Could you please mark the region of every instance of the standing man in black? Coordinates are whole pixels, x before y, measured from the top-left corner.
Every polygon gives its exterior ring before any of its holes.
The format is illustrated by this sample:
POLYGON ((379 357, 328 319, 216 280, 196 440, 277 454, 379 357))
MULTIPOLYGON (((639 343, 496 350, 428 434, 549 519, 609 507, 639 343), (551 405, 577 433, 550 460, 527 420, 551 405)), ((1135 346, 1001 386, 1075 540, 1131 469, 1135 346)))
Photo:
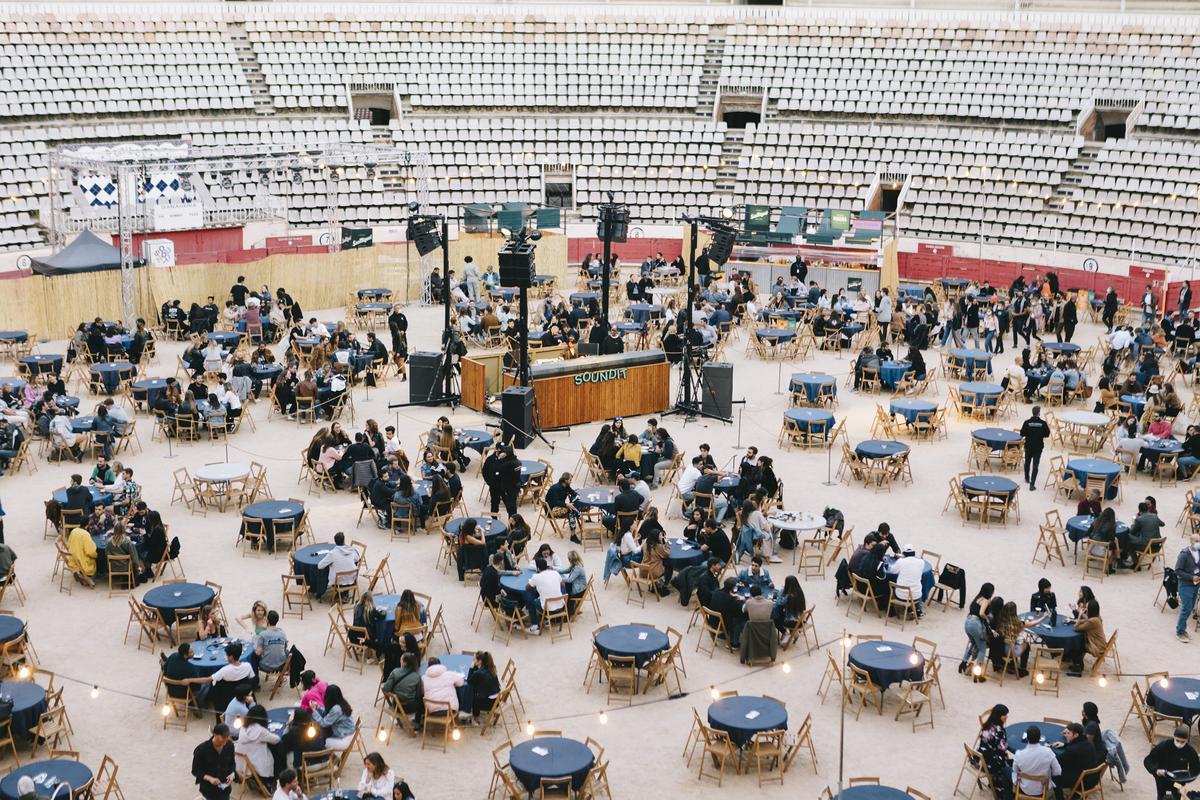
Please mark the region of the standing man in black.
POLYGON ((806 283, 808 268, 802 256, 797 254, 790 268, 790 272, 791 276, 797 279, 802 286, 806 283))
POLYGON ((1024 478, 1028 482, 1030 491, 1036 491, 1036 481, 1045 439, 1049 437, 1051 432, 1049 425, 1040 417, 1041 407, 1036 405, 1032 408, 1031 415, 1023 424, 1020 431, 1024 441, 1024 478))
POLYGON ((246 299, 249 293, 249 289, 245 284, 245 277, 239 274, 235 284, 231 287, 230 292, 232 298, 236 306, 240 309, 244 309, 246 305, 246 299))
POLYGON ((521 465, 507 444, 495 448, 482 465, 481 470, 484 479, 490 491, 490 511, 493 518, 497 517, 502 501, 509 518, 517 513, 517 496, 520 485, 521 473, 521 465))
POLYGON ((704 247, 695 262, 695 267, 698 278, 701 287, 706 287, 710 281, 711 275, 711 263, 708 254, 708 247, 704 247))
POLYGON ((1062 308, 1062 341, 1071 342, 1078 322, 1078 315, 1076 297, 1073 292, 1069 292, 1062 308))
POLYGON ((195 748, 193 753, 192 772, 198 786, 200 795, 207 800, 228 800, 235 775, 234 748, 228 726, 222 723, 214 726, 211 738, 207 739, 195 748))
POLYGON ((1109 286, 1103 303, 1102 314, 1102 320, 1106 327, 1106 333, 1111 333, 1113 329, 1119 305, 1119 298, 1114 288, 1109 286))

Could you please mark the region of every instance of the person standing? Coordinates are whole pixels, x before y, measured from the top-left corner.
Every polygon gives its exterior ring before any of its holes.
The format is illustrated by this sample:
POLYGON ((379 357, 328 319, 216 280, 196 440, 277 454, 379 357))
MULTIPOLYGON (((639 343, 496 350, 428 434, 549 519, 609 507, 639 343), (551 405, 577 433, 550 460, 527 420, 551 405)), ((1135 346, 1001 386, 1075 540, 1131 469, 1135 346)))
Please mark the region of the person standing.
POLYGON ((1024 441, 1024 477, 1029 486, 1030 491, 1035 491, 1038 470, 1045 440, 1051 433, 1049 425, 1040 416, 1041 406, 1034 406, 1031 411, 1031 415, 1023 424, 1020 431, 1024 441))
POLYGON ((1068 293, 1063 305, 1061 318, 1062 324, 1062 341, 1071 342, 1076 327, 1078 323, 1078 312, 1076 299, 1074 293, 1068 293))
POLYGON ((881 291, 881 295, 877 303, 876 310, 876 320, 879 326, 880 332, 880 340, 881 344, 888 342, 889 329, 893 318, 893 304, 890 296, 889 289, 885 287, 881 291))
POLYGON ((1119 299, 1115 290, 1112 286, 1108 286, 1106 294, 1103 302, 1102 313, 1102 321, 1106 327, 1106 333, 1111 334, 1115 323, 1115 320, 1119 305, 1119 299))
POLYGON ((490 512, 493 517, 497 516, 502 501, 509 517, 517 513, 517 496, 520 484, 521 472, 520 462, 515 458, 510 447, 505 444, 494 449, 482 465, 481 472, 490 492, 490 512))
POLYGON ((1027 326, 1029 316, 1028 299, 1023 291, 1015 294, 1011 304, 1011 315, 1013 339, 1013 347, 1017 348, 1019 344, 1019 337, 1024 336, 1026 345, 1030 345, 1029 332, 1027 326))
POLYGON ((1178 301, 1178 311, 1181 316, 1186 315, 1189 310, 1192 297, 1192 291, 1190 285, 1190 281, 1185 280, 1180 290, 1178 301))
POLYGON ((466 286, 469 299, 472 303, 476 303, 480 300, 481 285, 480 276, 477 268, 471 256, 466 256, 464 260, 463 275, 463 280, 466 286))
POLYGON ((1151 285, 1147 283, 1141 300, 1142 320, 1142 326, 1147 327, 1153 322, 1155 315, 1155 297, 1151 285))
POLYGON ((1186 725, 1180 725, 1175 728, 1172 738, 1164 740, 1156 745, 1145 758, 1143 764, 1146 769, 1154 778, 1157 790, 1156 797, 1160 800, 1180 797, 1180 793, 1174 788, 1178 780, 1176 772, 1190 776, 1183 781, 1192 780, 1200 771, 1200 757, 1190 743, 1191 729, 1186 725))
POLYGON ((222 723, 213 726, 211 737, 198 745, 194 750, 191 770, 199 789, 200 795, 207 800, 228 800, 231 795, 231 788, 235 775, 234 748, 228 726, 222 723))
POLYGON ((1187 625, 1196 601, 1197 585, 1200 580, 1200 535, 1192 533, 1188 546, 1182 549, 1177 557, 1174 569, 1178 584, 1179 610, 1176 627, 1176 635, 1180 642, 1190 642, 1190 637, 1187 631, 1187 625))

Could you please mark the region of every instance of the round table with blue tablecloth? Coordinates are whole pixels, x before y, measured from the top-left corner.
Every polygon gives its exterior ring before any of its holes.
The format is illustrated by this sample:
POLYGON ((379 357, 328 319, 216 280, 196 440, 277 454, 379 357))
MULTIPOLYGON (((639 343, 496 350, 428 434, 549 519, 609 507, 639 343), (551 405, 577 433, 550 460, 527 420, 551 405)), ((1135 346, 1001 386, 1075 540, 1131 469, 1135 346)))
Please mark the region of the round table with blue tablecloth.
POLYGON ((797 309, 808 309, 812 308, 814 304, 808 300, 807 294, 789 294, 784 296, 784 300, 790 308, 797 309))
POLYGON ((33 779, 37 796, 48 798, 54 796, 64 798, 68 796, 67 792, 58 788, 62 783, 71 788, 71 793, 93 781, 93 771, 81 762, 70 759, 49 759, 27 763, 10 771, 0 782, 0 800, 18 800, 20 796, 18 786, 21 778, 27 776, 33 779))
POLYGON ((593 300, 598 302, 602 295, 598 292, 582 291, 580 292, 575 292, 569 295, 570 303, 584 305, 593 300))
POLYGON ((690 540, 680 539, 672 539, 669 541, 670 547, 670 554, 667 560, 670 567, 676 571, 702 562, 706 558, 698 543, 690 540))
POLYGON ((830 412, 822 409, 810 408, 793 408, 785 411, 785 418, 797 424, 802 430, 811 431, 814 426, 824 424, 827 430, 833 426, 836 417, 830 412))
POLYGON ((11 641, 22 633, 25 629, 25 622, 19 618, 11 614, 0 614, 0 643, 11 641))
POLYGON ((309 800, 360 800, 361 796, 356 789, 337 789, 312 798, 309 800))
POLYGON ((207 334, 208 339, 215 342, 225 349, 231 349, 237 346, 241 339, 242 334, 236 331, 214 331, 207 334))
POLYGON ((646 323, 631 321, 620 321, 611 323, 614 328, 623 334, 634 333, 644 333, 646 330, 646 323))
POLYGON ((895 388, 897 382, 913 372, 913 366, 909 362, 889 360, 881 363, 879 370, 879 375, 881 383, 888 388, 895 388))
POLYGON ((390 311, 392 307, 390 303, 374 302, 365 302, 354 305, 355 311, 362 313, 377 312, 385 312, 390 311))
POLYGON ((968 377, 974 375, 977 368, 985 368, 988 374, 992 373, 991 362, 992 356, 984 351, 964 348, 956 348, 949 351, 951 357, 962 364, 968 377))
POLYGON ((662 306, 653 304, 643 303, 632 303, 627 306, 626 311, 627 316, 635 322, 641 323, 645 323, 652 319, 656 319, 662 316, 662 306))
POLYGON ((275 363, 268 363, 264 364, 255 364, 251 365, 251 371, 254 377, 264 382, 270 382, 283 371, 282 365, 275 363))
POLYGON ((801 319, 806 315, 804 309, 787 309, 773 308, 771 309, 765 309, 759 312, 759 319, 765 322, 771 320, 772 318, 785 320, 789 322, 795 322, 801 319))
POLYGON ((318 567, 319 562, 335 547, 332 543, 317 543, 296 550, 293 556, 295 574, 304 575, 310 593, 315 597, 322 597, 328 589, 330 578, 329 567, 318 567))
POLYGON ((960 384, 959 388, 962 404, 967 407, 975 407, 992 408, 996 406, 1004 390, 1000 385, 988 382, 970 381, 960 384))
POLYGON ((809 402, 816 402, 823 387, 831 387, 831 394, 836 397, 836 379, 832 376, 821 373, 798 373, 792 375, 789 383, 790 391, 795 392, 803 391, 809 402))
POLYGON ((851 323, 844 325, 841 329, 841 335, 848 340, 852 338, 863 330, 864 326, 859 323, 851 323))
POLYGON ((0 386, 14 392, 20 391, 25 386, 26 382, 24 379, 18 378, 0 378, 0 386))
POLYGON ((1106 486, 1105 499, 1112 500, 1116 498, 1118 493, 1118 487, 1112 485, 1123 469, 1120 465, 1110 460, 1095 458, 1076 458, 1067 462, 1067 469, 1072 472, 1081 486, 1085 485, 1089 475, 1103 477, 1106 486))
POLYGON ((357 290, 357 297, 361 300, 383 300, 392 297, 392 290, 385 288, 365 288, 357 290))
MULTIPOLYGON (((928 560, 924 560, 924 566, 921 578, 921 600, 926 601, 936 582, 937 577, 934 573, 932 564, 928 560)), ((898 570, 895 565, 899 558, 892 557, 885 560, 885 571, 889 581, 894 581, 898 575, 898 570)))
POLYGON ((21 357, 18 362, 23 365, 29 370, 30 374, 34 375, 60 372, 65 356, 53 354, 35 354, 21 357))
POLYGON ((904 680, 919 681, 923 679, 924 657, 909 645, 890 641, 872 640, 862 642, 854 646, 848 654, 848 663, 853 665, 867 672, 874 683, 884 690, 890 685, 904 680))
MULTIPOLYGON (((1068 519, 1065 525, 1070 541, 1078 542, 1088 538, 1095 518, 1090 515, 1075 515, 1068 519)), ((1116 532, 1118 536, 1126 535, 1130 529, 1126 523, 1117 520, 1116 527, 1116 532)))
MULTIPOLYGON (((375 594, 373 598, 376 608, 384 613, 376 623, 375 637, 377 642, 385 643, 391 640, 395 631, 396 615, 396 608, 400 599, 400 594, 375 594)), ((423 624, 428 622, 427 610, 422 602, 418 600, 421 610, 420 620, 423 624)))
POLYGON ((518 290, 516 288, 508 287, 496 287, 489 290, 489 295, 493 298, 497 298, 505 302, 511 302, 516 295, 518 290))
POLYGON ((74 433, 84 433, 93 431, 96 417, 93 415, 79 415, 70 419, 70 424, 71 428, 74 433))
POLYGON ((90 367, 89 371, 93 377, 100 380, 106 392, 111 395, 118 389, 120 373, 128 373, 136 375, 137 369, 128 361, 117 361, 108 363, 94 364, 90 367))
POLYGON ((964 493, 971 494, 984 494, 1007 498, 1012 496, 1018 491, 1018 484, 1011 479, 999 476, 983 475, 976 475, 963 478, 961 483, 964 493))
POLYGON ((174 622, 176 610, 200 608, 211 603, 216 596, 215 590, 206 585, 187 582, 165 584, 151 589, 144 594, 142 602, 146 606, 158 610, 168 626, 174 622))
POLYGON ((538 274, 533 276, 532 283, 535 286, 542 286, 554 282, 556 279, 554 275, 546 274, 538 274))
MULTIPOLYGON (((114 498, 112 494, 99 491, 93 486, 87 486, 93 505, 102 505, 106 506, 112 504, 114 498)), ((66 490, 64 489, 53 493, 52 498, 61 505, 65 506, 68 501, 66 490)))
POLYGON ((900 398, 891 401, 889 407, 891 415, 899 415, 908 423, 913 423, 922 415, 931 414, 937 410, 937 404, 931 401, 917 398, 900 398))
POLYGON ((595 763, 594 755, 585 743, 573 739, 558 737, 537 737, 513 746, 508 755, 509 765, 518 780, 532 795, 540 790, 541 778, 558 778, 571 777, 573 788, 577 790, 581 787, 595 763))
POLYGON ((739 747, 743 747, 751 741, 756 733, 765 731, 786 730, 788 721, 787 709, 781 702, 767 697, 747 695, 742 695, 722 698, 710 704, 707 713, 708 722, 713 728, 727 732, 732 742, 739 747))
POLYGON ((1129 405, 1133 414, 1140 418, 1144 411, 1147 400, 1147 395, 1143 393, 1141 394, 1124 394, 1120 396, 1121 401, 1129 405))
POLYGON ((608 659, 613 656, 624 657, 634 657, 638 667, 642 667, 659 653, 671 646, 667 634, 651 626, 639 624, 612 625, 594 635, 594 643, 602 658, 608 659))
POLYGON ((76 396, 63 395, 65 396, 56 396, 55 401, 60 407, 65 408, 77 409, 80 404, 80 398, 76 396))
POLYGON ((1025 735, 1030 726, 1037 726, 1041 732, 1040 742, 1048 746, 1054 744, 1065 744, 1064 726, 1054 723, 1049 723, 1042 721, 1028 721, 1008 724, 1005 728, 1009 751, 1015 753, 1023 749, 1026 745, 1025 735))
POLYGON ((548 468, 546 464, 538 460, 526 459, 521 459, 521 475, 520 482, 523 486, 530 478, 536 478, 545 474, 548 468))
POLYGON ((915 800, 911 794, 895 787, 879 785, 862 785, 851 787, 846 787, 840 793, 838 800, 915 800))
POLYGON ((0 331, 0 341, 16 343, 22 343, 28 341, 28 333, 25 331, 8 330, 4 331, 0 331))
POLYGON ((527 568, 517 575, 502 575, 500 580, 501 588, 523 604, 536 593, 531 593, 527 588, 529 582, 534 574, 535 570, 531 568, 527 568))
POLYGON ((756 330, 755 335, 757 339, 771 345, 777 345, 781 343, 789 341, 795 338, 795 331, 787 328, 767 328, 756 330))
POLYGON ((457 437, 457 441, 460 447, 473 449, 480 453, 493 443, 493 436, 488 431, 467 429, 460 432, 457 437))
POLYGON ((715 490, 724 494, 729 494, 733 492, 740 486, 741 482, 740 476, 733 474, 729 474, 720 476, 713 486, 715 490))
MULTIPOLYGON (((1084 635, 1075 629, 1074 624, 1069 617, 1060 613, 1052 626, 1049 616, 1035 627, 1025 629, 1031 634, 1036 636, 1046 648, 1062 649, 1065 657, 1069 660, 1075 656, 1082 648, 1084 641, 1084 635)), ((1020 615, 1022 621, 1036 619, 1040 614, 1032 612, 1027 612, 1020 615)))
POLYGON ((1055 355, 1068 355, 1078 353, 1081 349, 1080 345, 1068 342, 1042 342, 1040 346, 1042 350, 1055 355))
POLYGON ((1181 442, 1173 439, 1166 439, 1159 438, 1155 439, 1147 439, 1145 444, 1140 451, 1140 455, 1152 463, 1156 463, 1162 456, 1175 456, 1183 453, 1183 446, 1181 442))
MULTIPOLYGON (((472 655, 460 654, 446 654, 437 656, 440 663, 449 671, 461 674, 464 678, 463 685, 455 688, 460 710, 467 712, 472 710, 474 697, 472 688, 465 680, 473 664, 474 659, 472 655)), ((419 668, 420 674, 424 675, 429 666, 428 661, 423 661, 419 668)))
POLYGON ((13 701, 12 718, 13 733, 19 738, 28 738, 37 727, 41 714, 47 710, 46 697, 46 689, 32 681, 24 680, 6 680, 0 683, 0 695, 11 697, 13 701))
POLYGON ((986 444, 993 450, 1001 450, 1010 444, 1024 440, 1019 432, 1007 429, 990 427, 972 430, 972 438, 986 444))
POLYGON ((248 663, 253 652, 253 643, 248 640, 225 637, 211 637, 206 639, 198 640, 191 643, 193 655, 189 662, 198 672, 199 677, 209 677, 229 663, 226 654, 226 646, 234 642, 239 642, 242 646, 242 651, 239 662, 248 663))
POLYGON ((120 334, 112 336, 105 336, 105 342, 111 354, 117 347, 128 354, 132 346, 135 338, 132 334, 120 334))
POLYGON ((134 402, 143 403, 150 408, 154 407, 166 388, 167 378, 147 378, 131 382, 131 392, 134 402))
POLYGON ((966 286, 969 282, 969 280, 964 278, 951 278, 948 277, 939 279, 944 288, 960 288, 966 286))
POLYGON ((888 458, 909 452, 910 447, 900 442, 889 440, 866 440, 855 446, 855 453, 862 459, 869 459, 888 458))
POLYGON ((574 502, 577 507, 587 507, 596 508, 608 513, 615 513, 615 502, 616 490, 610 487, 596 486, 585 486, 577 490, 577 496, 574 502))
POLYGON ((1182 718, 1190 725, 1200 713, 1200 679, 1194 678, 1170 677, 1165 679, 1166 683, 1165 688, 1161 679, 1151 684, 1146 694, 1147 704, 1160 714, 1182 718))
POLYGON ((244 507, 242 511, 242 516, 263 521, 263 532, 267 542, 268 551, 274 551, 274 525, 275 521, 288 519, 292 520, 294 525, 298 525, 304 513, 304 505, 291 500, 266 500, 253 503, 244 507))

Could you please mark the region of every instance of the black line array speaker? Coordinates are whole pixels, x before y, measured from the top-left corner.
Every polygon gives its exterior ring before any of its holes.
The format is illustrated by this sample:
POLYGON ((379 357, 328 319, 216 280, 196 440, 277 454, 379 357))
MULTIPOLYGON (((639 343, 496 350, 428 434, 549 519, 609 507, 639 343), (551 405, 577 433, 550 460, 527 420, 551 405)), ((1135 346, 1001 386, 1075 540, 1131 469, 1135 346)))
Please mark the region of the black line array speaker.
POLYGON ((533 442, 534 414, 534 389, 530 387, 511 386, 501 393, 502 435, 503 440, 511 443, 514 448, 525 448, 533 442))
POLYGON ((526 242, 519 243, 507 242, 499 252, 498 257, 500 284, 505 287, 527 288, 531 286, 535 271, 535 248, 533 244, 526 242))
POLYGON ((703 365, 701 377, 701 409, 704 413, 714 415, 726 419, 732 419, 733 366, 731 363, 719 362, 710 362, 703 365))
POLYGON ((410 402, 419 402, 439 400, 444 397, 444 381, 439 380, 439 368, 442 358, 441 353, 429 351, 415 351, 410 353, 408 358, 410 402))

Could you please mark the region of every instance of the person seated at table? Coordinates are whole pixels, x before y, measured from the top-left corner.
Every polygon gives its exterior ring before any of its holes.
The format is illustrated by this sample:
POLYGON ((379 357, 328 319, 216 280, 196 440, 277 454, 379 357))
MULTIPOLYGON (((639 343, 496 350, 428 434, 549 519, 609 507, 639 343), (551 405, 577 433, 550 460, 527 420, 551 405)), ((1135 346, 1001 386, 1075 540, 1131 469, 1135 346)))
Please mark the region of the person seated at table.
POLYGON ((698 542, 703 532, 703 526, 705 517, 703 512, 699 509, 693 507, 690 511, 685 521, 685 526, 681 537, 687 540, 698 542))
MULTIPOLYGON (((1147 431, 1149 435, 1164 439, 1168 439, 1172 438, 1172 423, 1160 412, 1156 412, 1153 417, 1153 421, 1149 425, 1147 431)), ((1143 465, 1139 464, 1139 470, 1143 465)))
POLYGON ((327 437, 321 446, 320 455, 313 466, 316 471, 330 476, 336 488, 341 488, 345 481, 345 475, 336 471, 336 467, 341 460, 344 450, 338 446, 332 437, 327 437))
POLYGON ((878 380, 880 365, 881 361, 872 348, 867 345, 860 353, 855 362, 853 387, 856 391, 860 388, 864 372, 869 371, 873 372, 878 380))
POLYGON ((704 520, 699 540, 701 552, 710 557, 718 560, 723 564, 729 562, 733 553, 732 544, 722 525, 715 519, 711 517, 704 520))
POLYGON ((757 555, 752 557, 749 567, 743 569, 739 572, 737 577, 739 583, 749 587, 753 586, 757 586, 767 589, 773 588, 773 582, 769 573, 763 566, 763 561, 762 557, 757 555))
POLYGON ((65 444, 77 461, 81 463, 83 459, 83 450, 78 441, 79 437, 74 431, 70 420, 66 414, 59 412, 54 415, 50 421, 49 430, 52 438, 56 436, 65 444))
POLYGON ((349 476, 355 464, 361 462, 373 465, 375 461, 375 454, 364 432, 357 432, 354 436, 354 441, 343 452, 332 468, 334 472, 344 475, 349 476))
MULTIPOLYGON (((746 614, 744 608, 744 601, 736 594, 737 582, 735 577, 729 576, 724 581, 720 588, 712 593, 705 604, 707 609, 720 617, 724 624, 731 645, 736 648, 740 645, 741 633, 746 621, 746 614)), ((710 624, 716 624, 716 620, 710 620, 710 624)))
MULTIPOLYGON (((1005 602, 1001 600, 1002 604, 997 612, 992 613, 990 625, 995 634, 995 638, 990 644, 990 653, 995 670, 999 672, 1002 668, 1004 656, 1009 654, 1017 666, 1019 678, 1028 676, 1027 663, 1032 636, 1029 631, 1050 617, 1050 611, 1044 611, 1036 616, 1031 616, 1024 620, 1019 616, 1015 602, 1005 602)), ((994 597, 989 607, 989 611, 999 604, 994 597)))
MULTIPOLYGON (((470 709, 460 709, 459 698, 457 689, 465 685, 466 677, 461 673, 450 670, 435 657, 428 657, 425 671, 421 678, 424 698, 427 701, 435 701, 449 704, 451 712, 466 718, 470 717, 470 709)), ((550 572, 557 578, 557 573, 550 572)))
POLYGON ((472 689, 472 707, 470 711, 472 721, 477 724, 481 715, 491 711, 495 703, 496 697, 500 692, 501 688, 496 666, 491 654, 486 651, 477 651, 474 656, 472 665, 467 673, 466 682, 472 689))
POLYGON ((743 501, 741 508, 739 533, 735 554, 735 561, 740 561, 740 555, 744 553, 751 555, 757 550, 769 563, 781 563, 782 559, 777 555, 777 544, 773 527, 761 512, 759 503, 753 496, 743 501))
POLYGON ((18 425, 10 424, 8 417, 0 417, 0 475, 4 475, 4 470, 8 468, 12 459, 16 457, 26 437, 18 425))
POLYGON ((458 528, 457 541, 458 548, 456 561, 459 580, 463 581, 467 570, 482 570, 485 564, 487 553, 487 543, 484 535, 480 530, 475 518, 469 517, 462 521, 458 528))
POLYGON ((1104 543, 1111 543, 1115 549, 1114 558, 1120 558, 1120 547, 1117 538, 1117 526, 1114 508, 1110 506, 1103 509, 1097 517, 1093 520, 1087 537, 1092 541, 1104 543))
POLYGON ((267 614, 267 627, 256 635, 253 645, 259 671, 270 673, 277 673, 286 663, 288 656, 288 640, 284 631, 278 627, 279 614, 273 610, 267 614))
POLYGON ((1053 778, 1060 775, 1062 770, 1053 750, 1042 743, 1041 731, 1038 725, 1030 725, 1025 732, 1025 746, 1017 750, 1012 759, 1012 780, 1016 789, 1026 795, 1040 795, 1051 783, 1053 778), (1019 775, 1024 775, 1034 778, 1046 778, 1045 783, 1024 779, 1019 775))
POLYGON ((346 749, 353 738, 356 726, 351 706, 344 696, 339 686, 335 684, 329 684, 326 689, 322 704, 312 712, 312 721, 322 728, 325 735, 325 748, 338 751, 346 749))
POLYGON ((580 512, 574 503, 578 496, 576 490, 571 486, 572 474, 565 472, 560 475, 559 479, 546 490, 545 499, 547 505, 551 512, 566 519, 573 536, 577 528, 580 512))
POLYGON ((1041 578, 1038 582, 1038 590, 1030 597, 1030 612, 1040 614, 1046 612, 1053 614, 1057 614, 1057 604, 1056 597, 1053 591, 1051 582, 1046 578, 1041 578))
POLYGON ((391 799, 396 779, 393 771, 387 764, 379 753, 373 751, 364 757, 364 768, 359 782, 357 786, 358 796, 364 800, 372 799, 379 800, 391 799))
POLYGON ((772 611, 771 618, 780 634, 784 638, 781 642, 785 647, 788 643, 787 638, 795 625, 805 612, 807 607, 805 595, 797 577, 789 574, 785 579, 783 587, 776 597, 772 611))
MULTIPOLYGON (((1063 732, 1065 743, 1056 750, 1056 757, 1061 771, 1054 781, 1055 800, 1065 800, 1067 794, 1075 785, 1083 772, 1094 768, 1105 761, 1097 755, 1091 744, 1084 736, 1084 727, 1080 723, 1072 722, 1065 726, 1063 732)), ((1095 778, 1090 788, 1094 787, 1095 778)))
POLYGON ((86 330, 85 340, 94 362, 108 361, 109 356, 108 346, 106 340, 106 329, 102 319, 98 316, 86 330))
MULTIPOLYGON (((695 494, 708 495, 712 498, 713 518, 718 522, 722 521, 726 515, 730 501, 725 493, 717 490, 717 484, 722 478, 721 474, 716 469, 711 470, 704 470, 701 475, 696 478, 692 488, 690 502, 695 500, 695 494)), ((755 470, 753 479, 757 480, 757 472, 755 470)))
POLYGON ((224 723, 231 728, 233 739, 238 739, 243 719, 245 715, 255 703, 253 688, 248 684, 243 684, 238 687, 236 692, 224 710, 221 718, 224 723))
POLYGON ((423 519, 428 517, 438 510, 442 513, 447 513, 449 509, 449 503, 453 499, 448 484, 445 479, 445 471, 431 473, 429 493, 423 499, 423 519))
POLYGON ((206 700, 214 709, 223 710, 228 704, 230 699, 237 694, 239 685, 245 683, 255 686, 258 682, 251 663, 241 661, 243 646, 239 640, 225 645, 225 654, 227 663, 210 676, 190 678, 187 683, 210 685, 206 700))
POLYGON ((328 569, 331 587, 352 585, 357 582, 360 554, 353 546, 345 544, 345 533, 338 531, 334 537, 334 546, 321 559, 316 566, 318 570, 328 569))
POLYGON ((1138 556, 1152 540, 1161 537, 1161 529, 1165 526, 1165 522, 1152 510, 1147 502, 1143 501, 1138 503, 1138 512, 1126 533, 1117 535, 1120 556, 1117 565, 1132 568, 1136 563, 1138 556))
POLYGON ((243 755, 253 767, 255 772, 263 779, 269 789, 274 785, 275 759, 272 746, 281 743, 281 737, 269 730, 267 711, 262 705, 254 704, 246 710, 243 717, 241 730, 236 739, 235 752, 243 755))
POLYGON ((414 653, 404 653, 401 657, 400 666, 392 670, 386 677, 382 685, 383 692, 394 696, 402 711, 410 715, 419 724, 423 715, 423 681, 419 669, 419 656, 414 653))
POLYGON ((199 789, 199 793, 204 800, 229 800, 236 772, 234 750, 230 730, 226 724, 218 723, 213 727, 211 736, 197 746, 193 752, 191 772, 199 789))
POLYGON ((299 705, 302 710, 310 711, 324 704, 324 696, 328 685, 325 681, 318 679, 313 670, 305 670, 299 675, 302 694, 299 705))
POLYGON ((1098 516, 1101 512, 1101 494, 1099 489, 1090 489, 1077 505, 1077 515, 1098 516))
POLYGON ((106 557, 119 556, 129 556, 134 577, 135 585, 139 585, 145 581, 143 566, 137 548, 127 535, 124 524, 120 522, 115 522, 112 527, 111 537, 106 547, 106 557))
POLYGON ((1183 448, 1177 462, 1177 477, 1181 480, 1185 480, 1191 477, 1200 465, 1200 426, 1190 424, 1186 429, 1185 437, 1182 443, 1183 448))
POLYGON ((1076 631, 1083 634, 1085 638, 1084 647, 1075 654, 1075 658, 1071 666, 1072 672, 1081 672, 1083 667, 1083 660, 1085 653, 1098 657, 1103 653, 1107 645, 1107 638, 1105 634, 1098 601, 1094 599, 1088 601, 1084 615, 1075 620, 1074 627, 1076 631))
POLYGON ((906 544, 903 549, 901 557, 892 564, 892 568, 895 572, 894 582, 899 590, 907 589, 909 598, 915 602, 918 618, 924 617, 925 613, 924 608, 922 580, 926 564, 925 560, 917 556, 913 545, 906 544))
POLYGON ((502 592, 501 575, 511 573, 505 560, 505 556, 498 552, 489 557, 487 566, 483 570, 480 577, 480 583, 479 594, 484 603, 490 607, 500 607, 502 592))
POLYGON ((527 602, 527 611, 531 622, 526 631, 534 635, 540 632, 539 623, 543 610, 555 611, 565 606, 564 584, 561 576, 544 558, 538 557, 534 559, 535 571, 526 585, 526 591, 529 596, 527 602))
POLYGON ((631 434, 617 450, 615 456, 616 468, 618 472, 625 473, 640 468, 642 453, 641 444, 637 436, 631 434))
POLYGON ((402 591, 394 612, 395 624, 395 633, 396 637, 411 635, 424 637, 424 612, 414 593, 410 588, 402 591))
POLYGON ((215 613, 211 604, 201 606, 196 620, 197 630, 197 639, 201 640, 209 638, 225 636, 227 632, 219 616, 215 613))
POLYGON ((111 531, 116 521, 116 516, 113 512, 110 506, 99 504, 94 506, 92 512, 85 521, 84 526, 90 534, 95 535, 105 534, 111 531))
MULTIPOLYGON (((169 680, 188 683, 190 679, 198 676, 198 670, 191 662, 193 651, 190 643, 182 642, 170 656, 160 655, 160 667, 163 677, 169 680)), ((184 686, 166 685, 166 692, 172 698, 183 699, 188 691, 184 686)), ((202 703, 209 687, 203 686, 197 694, 197 700, 202 703)))
MULTIPOLYGON (((423 527, 425 517, 422 498, 417 494, 411 478, 405 474, 401 474, 397 483, 395 491, 391 494, 387 508, 388 522, 391 523, 391 515, 410 516, 414 518, 417 526, 423 527)), ((386 491, 386 484, 382 485, 386 491)))

